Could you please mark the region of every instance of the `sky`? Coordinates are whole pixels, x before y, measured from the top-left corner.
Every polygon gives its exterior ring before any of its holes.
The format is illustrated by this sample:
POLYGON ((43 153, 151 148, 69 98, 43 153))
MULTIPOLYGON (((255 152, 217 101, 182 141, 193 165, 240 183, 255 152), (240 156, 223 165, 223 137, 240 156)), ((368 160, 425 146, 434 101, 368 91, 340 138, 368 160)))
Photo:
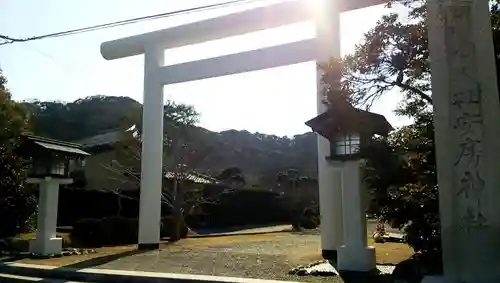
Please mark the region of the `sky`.
MULTIPOLYGON (((110 61, 103 59, 100 53, 100 43, 110 40, 180 25, 271 3, 277 0, 262 0, 243 5, 234 5, 226 8, 192 13, 124 26, 64 37, 0 46, 0 66, 8 80, 8 86, 16 100, 32 99, 70 101, 97 94, 104 95, 127 96, 142 102, 143 84, 143 55, 110 61)), ((301 64, 211 79, 165 86, 165 99, 193 105, 201 113, 200 125, 210 130, 218 131, 230 129, 245 130, 281 136, 290 136, 309 131, 304 122, 316 116, 315 62, 307 62, 301 64)), ((0 0, 0 34, 22 38, 127 19, 222 2, 226 0, 67 0, 0 0)), ((314 37, 314 25, 307 22, 241 36, 173 49, 166 51, 166 65, 219 56, 314 37)), ((393 10, 382 5, 344 13, 341 17, 342 54, 349 53, 381 16, 393 10)), ((399 93, 390 93, 381 98, 373 107, 371 111, 385 115, 391 124, 396 127, 409 123, 408 119, 396 116, 392 113, 401 97, 399 93)))

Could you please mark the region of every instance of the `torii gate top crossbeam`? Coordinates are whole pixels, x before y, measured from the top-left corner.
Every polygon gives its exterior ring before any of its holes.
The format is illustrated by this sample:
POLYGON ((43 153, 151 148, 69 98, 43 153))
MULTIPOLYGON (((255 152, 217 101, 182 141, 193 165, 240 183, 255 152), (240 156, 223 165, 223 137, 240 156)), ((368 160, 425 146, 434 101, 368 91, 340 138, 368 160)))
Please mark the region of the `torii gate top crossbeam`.
MULTIPOLYGON (((309 4, 307 0, 289 0, 283 2, 247 10, 211 19, 196 22, 180 26, 105 42, 101 46, 101 53, 104 58, 110 60, 143 54, 145 53, 145 48, 150 45, 161 46, 167 49, 205 42, 209 41, 282 26, 314 19, 315 15, 314 11, 309 4)), ((344 5, 339 5, 339 12, 353 10, 385 3, 388 0, 323 0, 326 1, 339 1, 344 5)))
POLYGON ((309 20, 311 16, 304 9, 303 1, 299 0, 293 0, 247 10, 212 19, 204 20, 176 27, 165 29, 106 42, 101 45, 101 54, 105 59, 110 60, 143 54, 145 47, 151 44, 161 45, 166 49, 174 48, 243 34, 309 20))

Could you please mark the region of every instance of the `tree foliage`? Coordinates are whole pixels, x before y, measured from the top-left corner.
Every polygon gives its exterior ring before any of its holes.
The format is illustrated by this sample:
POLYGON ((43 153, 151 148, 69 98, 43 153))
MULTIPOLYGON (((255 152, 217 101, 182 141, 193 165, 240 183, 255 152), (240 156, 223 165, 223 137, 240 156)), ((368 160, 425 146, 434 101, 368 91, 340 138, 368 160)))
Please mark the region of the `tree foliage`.
MULTIPOLYGON (((126 127, 127 128, 136 125, 139 130, 142 128, 142 107, 140 103, 128 97, 96 95, 69 102, 55 101, 43 101, 35 100, 22 102, 28 109, 33 122, 33 130, 35 134, 61 140, 70 141, 75 141, 96 135, 126 127), (58 124, 58 128, 53 126, 58 124)), ((164 106, 165 116, 165 126, 173 126, 179 124, 187 124, 192 125, 198 122, 199 115, 191 105, 177 104, 169 100, 164 106)))
POLYGON ((20 144, 21 132, 28 130, 28 117, 25 110, 22 106, 11 99, 11 95, 6 86, 7 80, 0 71, 0 228, 0 239, 15 235, 20 232, 23 232, 30 228, 31 221, 36 211, 36 200, 33 194, 26 186, 26 165, 24 161, 18 154, 17 150, 20 144))
MULTIPOLYGON (((345 57, 342 62, 343 87, 350 90, 351 98, 355 104, 369 108, 373 102, 383 95, 404 94, 403 99, 396 110, 397 114, 412 117, 415 123, 394 131, 387 140, 378 140, 366 152, 369 156, 366 166, 366 180, 371 190, 372 196, 371 212, 395 227, 405 229, 408 243, 417 251, 430 256, 429 258, 438 259, 441 250, 440 241, 439 211, 435 156, 432 98, 430 79, 431 73, 430 67, 426 18, 427 12, 425 1, 419 0, 405 1, 408 15, 389 14, 378 21, 375 27, 366 33, 363 41, 357 45, 353 53, 345 57)), ((493 34, 498 69, 500 39, 500 16, 497 0, 492 5, 491 14, 493 34)))
POLYGON ((295 231, 299 231, 303 228, 311 229, 312 228, 316 228, 319 224, 317 217, 319 211, 318 200, 318 189, 315 183, 308 177, 300 174, 299 170, 293 169, 288 169, 288 170, 280 172, 276 175, 276 186, 279 190, 281 198, 283 201, 289 212, 292 226, 295 231))
MULTIPOLYGON (((166 177, 163 181, 161 202, 167 206, 171 212, 170 225, 175 228, 171 230, 170 240, 175 241, 181 238, 181 230, 185 225, 185 217, 201 211, 204 205, 213 203, 218 200, 218 194, 209 195, 203 190, 205 184, 199 184, 192 180, 193 176, 198 176, 197 167, 213 148, 209 145, 195 146, 189 136, 193 125, 197 120, 199 115, 191 106, 168 103, 165 107, 165 130, 163 152, 157 154, 163 154, 163 161, 162 172, 166 177)), ((123 132, 123 136, 116 146, 117 154, 111 165, 101 164, 111 173, 110 177, 120 181, 116 188, 110 188, 120 197, 127 197, 123 191, 140 188, 141 166, 141 126, 135 126, 123 132)), ((140 124, 138 116, 130 115, 134 125, 140 124)))
POLYGON ((383 16, 377 23, 375 27, 366 33, 363 42, 356 46, 353 53, 343 58, 343 74, 345 78, 344 83, 352 92, 352 98, 355 104, 369 106, 382 95, 392 91, 396 91, 404 94, 404 100, 399 109, 403 115, 414 115, 416 109, 420 110, 427 109, 432 103, 432 98, 430 86, 430 73, 428 41, 426 22, 426 10, 425 1, 417 0, 415 1, 407 1, 408 15, 402 15, 394 13, 383 16))
POLYGON ((434 130, 430 114, 427 119, 421 118, 417 119, 414 124, 398 129, 386 140, 380 140, 376 142, 365 152, 369 155, 365 166, 366 182, 370 189, 372 201, 369 212, 384 222, 388 222, 392 227, 402 229, 406 232, 406 239, 409 245, 413 247, 415 251, 424 253, 431 258, 438 258, 441 250, 440 237, 438 193, 436 170, 434 140, 434 130))
POLYGON ((243 173, 241 169, 233 166, 234 167, 227 168, 225 169, 219 174, 216 177, 220 182, 232 188, 234 188, 238 189, 244 187, 246 184, 245 178, 243 173))
MULTIPOLYGON (((421 111, 431 111, 432 97, 430 80, 431 76, 428 42, 427 24, 426 20, 427 14, 426 2, 422 0, 406 0, 401 2, 405 5, 407 14, 391 13, 382 17, 371 30, 366 33, 362 42, 355 47, 354 52, 342 59, 342 73, 344 78, 343 83, 345 88, 350 90, 352 100, 358 105, 369 107, 382 95, 401 93, 405 96, 396 112, 399 114, 412 117, 421 111)), ((500 16, 499 1, 493 1, 491 7, 491 18, 493 37, 496 52, 497 70, 498 66, 500 41, 500 16)))

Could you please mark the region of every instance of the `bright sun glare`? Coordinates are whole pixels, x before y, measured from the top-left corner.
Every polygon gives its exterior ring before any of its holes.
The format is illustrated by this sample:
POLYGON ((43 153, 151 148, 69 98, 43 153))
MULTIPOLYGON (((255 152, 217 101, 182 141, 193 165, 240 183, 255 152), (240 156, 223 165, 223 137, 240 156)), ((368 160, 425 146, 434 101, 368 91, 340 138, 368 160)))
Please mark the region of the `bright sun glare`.
POLYGON ((306 0, 310 3, 309 4, 312 8, 316 10, 321 8, 323 6, 323 2, 326 0, 306 0))

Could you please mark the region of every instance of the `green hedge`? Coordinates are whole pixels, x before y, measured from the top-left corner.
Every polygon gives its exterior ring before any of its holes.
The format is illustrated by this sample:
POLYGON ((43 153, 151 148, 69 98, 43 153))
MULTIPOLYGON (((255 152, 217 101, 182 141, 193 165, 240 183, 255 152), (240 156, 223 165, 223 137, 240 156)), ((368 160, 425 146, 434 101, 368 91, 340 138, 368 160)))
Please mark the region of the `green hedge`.
MULTIPOLYGON (((222 228, 234 226, 279 223, 286 223, 290 222, 289 212, 277 193, 268 191, 249 189, 241 189, 225 193, 219 193, 226 188, 217 185, 207 185, 205 191, 207 195, 221 196, 217 200, 203 205, 202 213, 194 215, 188 215, 190 227, 201 227, 206 225, 211 228, 222 228)), ((59 195, 58 226, 75 226, 75 223, 84 218, 100 219, 115 215, 119 210, 121 216, 129 218, 137 218, 139 214, 139 190, 127 192, 126 196, 134 199, 122 198, 120 210, 118 204, 118 196, 111 192, 62 188, 59 195), (92 202, 92 207, 87 206, 92 202)), ((166 216, 171 214, 169 205, 162 205, 162 215, 166 216)))
POLYGON ((106 217, 101 220, 102 226, 102 235, 103 245, 115 246, 116 245, 123 245, 137 243, 138 235, 138 219, 130 218, 119 217, 113 216, 115 217, 106 217))
MULTIPOLYGON (((97 247, 123 245, 136 244, 138 240, 138 231, 139 223, 137 218, 128 218, 115 216, 98 219, 91 219, 93 218, 82 219, 76 222, 73 227, 71 234, 71 240, 74 245, 85 247, 97 247)), ((171 233, 170 229, 172 226, 170 217, 162 218, 160 237, 168 237, 171 233)), ((183 238, 187 237, 188 228, 184 225, 184 230, 180 232, 183 238)))
POLYGON ((119 210, 121 216, 129 218, 137 218, 139 214, 139 191, 123 192, 126 197, 118 201, 119 197, 116 193, 94 190, 74 189, 62 187, 59 194, 58 219, 58 226, 74 226, 76 222, 82 219, 101 219, 105 217, 115 216, 119 210), (87 204, 92 203, 91 207, 87 204), (121 209, 119 204, 121 202, 121 209))
POLYGON ((71 242, 75 245, 81 245, 87 247, 96 247, 101 246, 102 238, 102 233, 103 227, 101 219, 84 218, 74 223, 73 228, 70 234, 71 242))
MULTIPOLYGON (((245 189, 241 189, 229 193, 223 194, 218 202, 206 206, 204 209, 205 214, 202 220, 197 221, 204 222, 205 226, 211 228, 222 228, 235 226, 267 224, 276 223, 290 223, 290 216, 286 205, 276 192, 257 190, 245 189)), ((196 227, 198 223, 189 224, 192 227, 196 227)))

